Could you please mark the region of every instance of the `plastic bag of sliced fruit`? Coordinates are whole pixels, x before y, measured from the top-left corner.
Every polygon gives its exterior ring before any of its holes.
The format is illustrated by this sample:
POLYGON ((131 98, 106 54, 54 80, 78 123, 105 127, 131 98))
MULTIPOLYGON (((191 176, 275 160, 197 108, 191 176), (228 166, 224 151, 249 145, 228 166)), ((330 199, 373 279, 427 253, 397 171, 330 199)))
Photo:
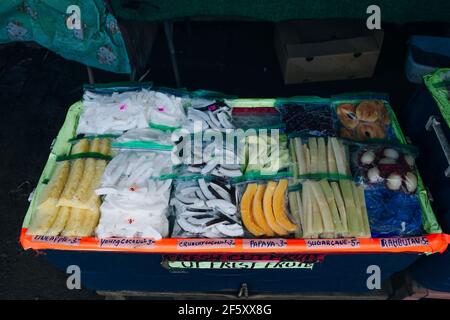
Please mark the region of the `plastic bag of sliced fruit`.
POLYGON ((355 179, 360 183, 364 184, 367 188, 383 186, 392 191, 401 191, 411 194, 416 192, 417 188, 417 176, 415 164, 415 160, 418 154, 418 150, 414 147, 410 145, 377 144, 362 144, 353 149, 351 156, 352 169, 355 175, 355 179))
POLYGON ((338 127, 338 135, 339 137, 357 141, 373 141, 379 140, 398 141, 396 132, 394 131, 396 126, 392 126, 392 122, 396 120, 388 100, 388 96, 380 94, 370 94, 354 95, 349 94, 337 96, 333 99, 332 106, 336 112, 338 127))
POLYGON ((266 237, 270 238, 277 237, 292 237, 294 233, 297 234, 300 227, 300 218, 297 211, 294 217, 290 211, 288 193, 289 180, 291 179, 290 175, 283 173, 269 175, 262 175, 256 174, 234 179, 233 183, 237 189, 240 218, 245 229, 245 236, 250 237, 266 237))
POLYGON ((419 151, 411 145, 377 144, 358 144, 353 146, 351 154, 351 164, 355 179, 358 183, 364 186, 366 200, 373 237, 418 235, 422 234, 422 212, 417 194, 418 186, 418 174, 414 163, 419 151))

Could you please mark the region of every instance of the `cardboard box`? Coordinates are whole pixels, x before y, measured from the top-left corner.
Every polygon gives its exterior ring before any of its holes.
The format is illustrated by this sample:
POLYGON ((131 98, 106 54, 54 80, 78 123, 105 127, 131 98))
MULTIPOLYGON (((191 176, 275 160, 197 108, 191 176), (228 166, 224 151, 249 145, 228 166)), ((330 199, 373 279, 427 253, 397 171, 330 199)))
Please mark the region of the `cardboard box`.
POLYGON ((285 83, 288 84, 371 77, 374 72, 381 48, 384 34, 383 30, 370 30, 366 28, 365 21, 340 21, 328 20, 326 21, 290 21, 277 24, 275 31, 275 47, 281 66, 285 83))

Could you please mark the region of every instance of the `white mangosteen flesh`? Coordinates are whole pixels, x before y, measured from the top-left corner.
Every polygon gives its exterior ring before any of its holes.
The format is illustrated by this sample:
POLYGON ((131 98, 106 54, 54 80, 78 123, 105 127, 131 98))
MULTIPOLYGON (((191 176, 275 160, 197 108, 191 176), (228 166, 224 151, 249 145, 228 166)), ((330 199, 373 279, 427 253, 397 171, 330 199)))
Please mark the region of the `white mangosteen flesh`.
POLYGON ((416 190, 417 186, 417 178, 415 174, 411 172, 409 172, 405 175, 404 182, 405 186, 407 190, 409 193, 413 193, 416 190))
POLYGON ((382 158, 379 162, 379 164, 395 164, 396 162, 396 160, 391 158, 382 158))
POLYGON ((360 160, 362 164, 367 165, 372 164, 375 159, 375 153, 372 151, 367 151, 363 153, 360 160))
POLYGON ((367 176, 370 183, 375 183, 380 182, 381 178, 379 169, 377 167, 373 167, 367 171, 367 176))
POLYGON ((415 158, 413 156, 409 155, 405 155, 404 158, 405 162, 411 167, 413 167, 415 164, 415 158))
POLYGON ((396 159, 395 160, 399 158, 399 154, 397 150, 390 148, 386 148, 383 153, 385 157, 392 159, 396 159))
POLYGON ((388 176, 386 184, 389 189, 392 190, 399 190, 402 184, 402 179, 400 175, 396 173, 393 173, 388 176))

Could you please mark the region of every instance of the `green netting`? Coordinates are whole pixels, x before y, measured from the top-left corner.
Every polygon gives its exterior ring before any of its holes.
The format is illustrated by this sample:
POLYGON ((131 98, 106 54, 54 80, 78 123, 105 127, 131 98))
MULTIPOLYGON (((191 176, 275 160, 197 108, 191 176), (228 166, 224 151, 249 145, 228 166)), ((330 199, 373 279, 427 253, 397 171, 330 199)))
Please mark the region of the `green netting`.
POLYGON ((431 93, 437 104, 439 108, 443 118, 444 118, 448 126, 450 126, 450 68, 445 68, 441 69, 437 69, 434 73, 424 76, 424 81, 428 89, 431 93))
POLYGON ((125 44, 115 18, 107 9, 103 0, 93 0, 87 1, 75 0, 0 0, 0 43, 5 43, 17 41, 34 41, 68 59, 77 61, 90 66, 120 73, 130 73, 131 70, 125 44), (70 5, 78 6, 80 10, 81 29, 69 29, 66 24, 67 18, 72 17, 72 10, 70 14, 66 13, 70 5))

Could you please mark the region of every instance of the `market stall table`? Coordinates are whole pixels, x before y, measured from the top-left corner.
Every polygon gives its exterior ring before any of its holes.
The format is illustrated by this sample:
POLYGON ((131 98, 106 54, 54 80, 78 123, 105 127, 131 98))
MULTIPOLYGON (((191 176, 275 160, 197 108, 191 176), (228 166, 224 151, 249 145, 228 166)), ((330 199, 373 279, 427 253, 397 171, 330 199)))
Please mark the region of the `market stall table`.
MULTIPOLYGON (((429 208, 426 192, 420 184, 421 199, 427 211, 424 216, 425 226, 433 233, 416 236, 370 238, 358 237, 327 239, 286 239, 224 238, 220 239, 180 238, 165 238, 158 240, 147 238, 108 237, 99 239, 91 237, 56 235, 29 235, 27 231, 49 177, 60 155, 65 154, 71 149, 71 139, 74 139, 83 105, 80 101, 72 106, 53 146, 51 154, 42 175, 25 219, 20 238, 23 248, 43 251, 49 261, 63 269, 71 265, 78 265, 82 272, 82 281, 88 288, 103 291, 148 291, 164 293, 201 292, 229 294, 243 288, 252 294, 271 294, 275 293, 294 294, 309 292, 369 292, 368 279, 375 269, 380 271, 380 283, 387 280, 395 273, 405 269, 423 254, 437 253, 446 250, 448 238, 439 229, 429 208)), ((254 105, 256 100, 248 99, 228 100, 229 105, 254 105)), ((397 133, 404 143, 400 128, 392 112, 391 117, 397 133)), ((277 99, 259 99, 257 103, 268 105, 276 103, 277 99)), ((98 91, 104 93, 113 90, 107 86, 99 86, 98 91)), ((119 109, 124 110, 126 106, 119 104, 119 109)), ((158 105, 158 112, 166 110, 158 105)))

